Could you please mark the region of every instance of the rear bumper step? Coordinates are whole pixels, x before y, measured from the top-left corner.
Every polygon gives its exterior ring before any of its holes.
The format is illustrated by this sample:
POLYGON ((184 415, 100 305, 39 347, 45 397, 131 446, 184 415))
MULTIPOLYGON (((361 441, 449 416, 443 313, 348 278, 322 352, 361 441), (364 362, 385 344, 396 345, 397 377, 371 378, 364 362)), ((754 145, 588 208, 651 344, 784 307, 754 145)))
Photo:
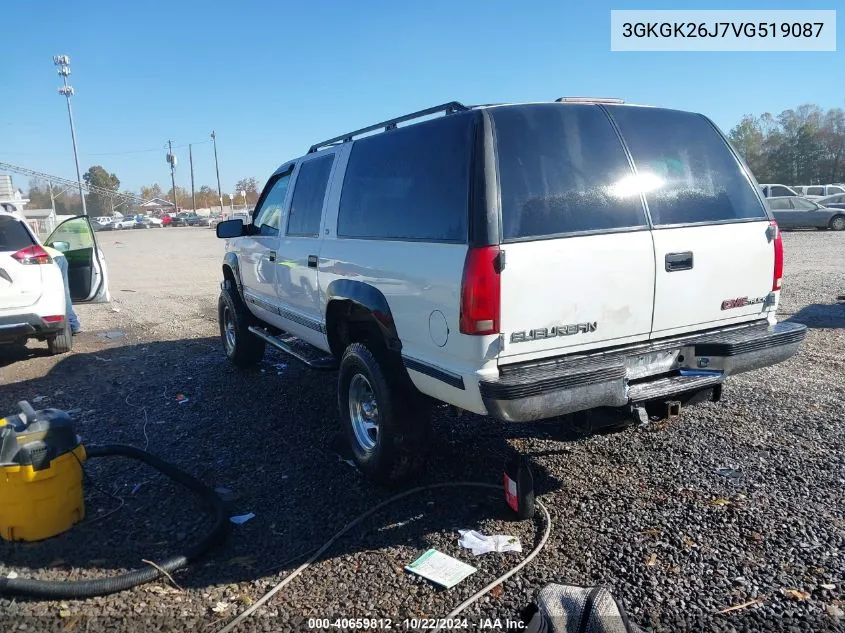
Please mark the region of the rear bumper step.
POLYGON ((630 358, 647 353, 641 345, 576 357, 565 357, 501 368, 499 380, 482 381, 479 386, 483 401, 490 415, 508 421, 531 421, 605 406, 616 407, 716 387, 728 376, 784 362, 796 353, 806 334, 806 325, 786 322, 773 325, 765 323, 713 332, 691 338, 655 342, 653 349, 676 348, 679 352, 678 362, 667 373, 663 367, 658 378, 628 383, 630 358))

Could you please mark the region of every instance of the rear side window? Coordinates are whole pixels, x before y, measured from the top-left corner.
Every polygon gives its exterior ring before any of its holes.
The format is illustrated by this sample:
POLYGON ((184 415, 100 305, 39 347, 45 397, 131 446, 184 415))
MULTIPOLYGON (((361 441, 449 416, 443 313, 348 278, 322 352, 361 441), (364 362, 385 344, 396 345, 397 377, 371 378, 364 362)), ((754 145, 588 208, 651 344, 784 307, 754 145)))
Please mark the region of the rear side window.
POLYGON ((20 220, 4 215, 0 215, 0 252, 9 251, 15 252, 24 248, 31 246, 35 243, 30 234, 20 220))
POLYGON ((843 189, 840 187, 834 186, 830 186, 832 187, 828 187, 828 191, 827 194, 829 195, 833 195, 845 193, 845 189, 843 189))
POLYGON ((824 196, 824 187, 806 187, 806 195, 824 196))
POLYGON ((490 109, 495 131, 501 192, 501 206, 504 240, 539 238, 578 232, 644 227, 646 222, 640 198, 629 191, 633 175, 621 144, 604 112, 594 105, 537 104, 490 109))
POLYGON ((314 159, 308 160, 302 163, 294 187, 293 198, 291 204, 287 229, 287 235, 314 237, 318 236, 323 205, 329 177, 334 157, 333 153, 314 159))
MULTIPOLYGON (((749 181, 723 139, 703 115, 656 108, 621 106, 609 106, 609 111, 617 123, 629 148, 639 175, 648 185, 644 190, 654 225, 669 225, 765 218, 765 210, 749 181)), ((770 195, 777 195, 773 190, 770 195)))
POLYGON ((472 150, 474 113, 450 115, 419 124, 408 126, 355 141, 347 166, 339 210, 337 233, 339 237, 447 242, 465 242, 467 238, 467 224, 469 208, 469 178, 472 150))
POLYGON ((782 186, 777 187, 772 187, 772 191, 771 196, 793 196, 793 194, 790 190, 782 186))
POLYGON ((791 207, 789 199, 781 198, 772 198, 768 200, 769 207, 773 210, 779 210, 790 209, 791 207))

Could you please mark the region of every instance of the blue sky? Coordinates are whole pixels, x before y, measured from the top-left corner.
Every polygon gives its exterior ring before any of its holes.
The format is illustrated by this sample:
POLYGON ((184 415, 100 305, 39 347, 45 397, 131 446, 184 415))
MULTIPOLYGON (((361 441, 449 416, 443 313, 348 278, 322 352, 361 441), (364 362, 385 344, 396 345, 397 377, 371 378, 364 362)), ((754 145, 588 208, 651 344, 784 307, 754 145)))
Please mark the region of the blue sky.
MULTIPOLYGON (((311 143, 373 122, 454 99, 467 103, 550 100, 565 95, 618 96, 628 101, 704 112, 726 131, 746 113, 777 112, 806 103, 845 108, 845 46, 840 32, 835 53, 610 53, 610 9, 836 9, 842 0, 820 0, 811 6, 778 0, 671 2, 594 1, 588 4, 564 0, 522 2, 493 0, 404 2, 331 0, 259 2, 250 0, 113 2, 105 0, 7 0, 3 3, 4 39, 0 44, 0 81, 5 90, 0 109, 0 160, 69 178, 76 177, 66 110, 51 57, 57 53, 71 56, 74 111, 82 169, 101 163, 131 190, 157 181, 167 190, 170 181, 163 146, 170 138, 178 148, 177 185, 190 188, 186 143, 208 141, 211 130, 216 129, 224 193, 232 190, 237 179, 252 176, 263 182, 279 164, 305 152, 311 143)), ((212 147, 209 143, 194 145, 196 183, 216 186, 212 147)), ((26 188, 29 179, 15 175, 15 185, 26 188)))

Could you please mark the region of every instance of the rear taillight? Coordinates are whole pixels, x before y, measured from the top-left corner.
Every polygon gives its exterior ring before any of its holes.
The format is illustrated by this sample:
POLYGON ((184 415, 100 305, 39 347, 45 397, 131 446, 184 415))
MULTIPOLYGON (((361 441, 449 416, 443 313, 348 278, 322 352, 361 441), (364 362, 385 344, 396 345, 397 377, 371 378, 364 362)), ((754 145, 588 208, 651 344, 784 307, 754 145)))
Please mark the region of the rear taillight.
POLYGON ((469 335, 480 335, 497 334, 499 330, 500 306, 500 271, 499 264, 500 250, 498 246, 470 248, 466 257, 462 282, 460 320, 460 332, 469 335))
POLYGON ((783 271, 783 244, 780 230, 776 221, 771 221, 771 226, 774 232, 774 266, 772 291, 781 291, 783 271))
POLYGON ((50 315, 42 317, 43 321, 50 323, 59 323, 64 321, 65 319, 64 315, 50 315))
POLYGON ((12 254, 12 257, 17 260, 22 264, 27 265, 49 264, 53 261, 50 255, 38 244, 22 249, 12 254))

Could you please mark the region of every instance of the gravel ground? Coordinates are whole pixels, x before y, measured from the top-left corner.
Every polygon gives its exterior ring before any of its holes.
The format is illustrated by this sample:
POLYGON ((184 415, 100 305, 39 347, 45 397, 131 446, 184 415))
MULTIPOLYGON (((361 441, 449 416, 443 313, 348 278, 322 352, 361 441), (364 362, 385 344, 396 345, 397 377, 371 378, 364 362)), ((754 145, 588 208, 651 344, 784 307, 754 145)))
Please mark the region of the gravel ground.
MULTIPOLYGON (((801 353, 785 364, 730 380, 722 402, 685 409, 679 419, 608 433, 553 422, 510 426, 480 417, 436 415, 435 457, 421 482, 500 481, 503 454, 514 446, 533 456, 537 491, 552 515, 552 536, 537 560, 463 614, 477 631, 483 618, 514 618, 544 583, 605 584, 621 598, 636 623, 651 630, 783 631, 842 630, 845 605, 845 452, 845 364, 845 306, 834 301, 845 289, 845 234, 798 232, 785 234, 786 274, 781 315, 811 326, 801 353), (725 615, 717 611, 755 602, 725 615)), ((113 303, 79 308, 84 329, 71 356, 47 358, 44 345, 0 352, 0 410, 11 413, 21 398, 73 411, 86 443, 122 442, 144 447, 225 491, 233 515, 255 512, 255 519, 234 528, 226 542, 196 565, 173 575, 178 589, 163 580, 109 597, 80 601, 0 600, 0 629, 37 631, 217 630, 296 567, 349 520, 392 495, 369 484, 338 455, 334 376, 316 375, 271 351, 258 371, 235 371, 224 359, 216 333, 216 296, 222 247, 209 229, 186 228, 100 234, 112 276, 113 303)), ((509 519, 498 493, 469 487, 422 492, 385 508, 351 532, 237 630, 306 631, 309 617, 382 617, 401 630, 406 617, 440 617, 516 563, 535 545, 543 526, 509 519), (477 566, 478 572, 449 591, 403 572, 403 567, 431 546, 477 566), (460 527, 520 536, 524 553, 472 555, 456 545, 460 527)), ((48 579, 87 579, 140 566, 189 546, 210 523, 199 502, 143 465, 106 459, 89 461, 86 521, 66 534, 41 543, 0 543, 0 573, 48 579)))

